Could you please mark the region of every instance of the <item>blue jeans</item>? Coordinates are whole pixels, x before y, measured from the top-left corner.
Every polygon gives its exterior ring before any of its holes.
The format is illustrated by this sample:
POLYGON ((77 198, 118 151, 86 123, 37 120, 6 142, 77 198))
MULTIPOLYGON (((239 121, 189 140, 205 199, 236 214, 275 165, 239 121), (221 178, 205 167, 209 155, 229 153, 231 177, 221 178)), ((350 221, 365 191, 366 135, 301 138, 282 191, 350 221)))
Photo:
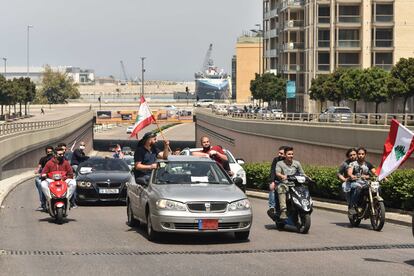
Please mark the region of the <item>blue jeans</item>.
POLYGON ((355 181, 351 182, 351 188, 350 203, 350 207, 352 207, 356 206, 360 197, 361 192, 362 188, 367 184, 363 181, 355 181))
POLYGON ((41 204, 41 207, 45 207, 46 205, 46 199, 42 191, 41 184, 42 181, 40 177, 38 175, 35 179, 35 185, 39 195, 39 199, 41 204))
POLYGON ((269 197, 268 202, 269 208, 275 208, 276 204, 275 196, 275 192, 276 191, 273 190, 269 191, 269 197))

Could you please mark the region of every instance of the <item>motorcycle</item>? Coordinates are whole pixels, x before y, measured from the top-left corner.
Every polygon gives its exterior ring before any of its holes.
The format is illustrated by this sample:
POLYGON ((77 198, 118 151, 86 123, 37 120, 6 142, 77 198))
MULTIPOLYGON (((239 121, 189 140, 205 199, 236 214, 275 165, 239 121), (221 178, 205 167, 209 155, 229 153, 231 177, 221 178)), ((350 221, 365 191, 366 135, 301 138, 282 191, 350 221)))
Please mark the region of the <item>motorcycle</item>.
POLYGON ((291 225, 296 227, 299 233, 305 234, 309 231, 311 224, 311 214, 313 210, 313 202, 310 195, 309 190, 304 184, 314 184, 313 180, 306 176, 302 175, 294 175, 292 176, 288 176, 286 185, 288 186, 288 189, 286 197, 287 214, 288 218, 287 220, 280 219, 280 206, 276 195, 276 209, 275 220, 277 229, 281 230, 287 225, 291 225))
POLYGON ((375 176, 372 180, 367 180, 361 191, 360 197, 356 206, 356 214, 351 214, 348 208, 348 216, 350 223, 353 227, 358 227, 362 219, 366 219, 370 218, 371 223, 373 230, 381 231, 384 225, 385 221, 385 207, 383 199, 380 195, 380 186, 379 182, 375 176))
POLYGON ((62 224, 65 217, 67 217, 68 211, 70 208, 69 200, 74 192, 70 188, 69 190, 68 184, 64 181, 66 174, 66 172, 58 171, 48 173, 48 178, 54 180, 46 187, 48 188, 42 187, 43 192, 46 198, 46 206, 50 216, 54 218, 58 224, 62 224))

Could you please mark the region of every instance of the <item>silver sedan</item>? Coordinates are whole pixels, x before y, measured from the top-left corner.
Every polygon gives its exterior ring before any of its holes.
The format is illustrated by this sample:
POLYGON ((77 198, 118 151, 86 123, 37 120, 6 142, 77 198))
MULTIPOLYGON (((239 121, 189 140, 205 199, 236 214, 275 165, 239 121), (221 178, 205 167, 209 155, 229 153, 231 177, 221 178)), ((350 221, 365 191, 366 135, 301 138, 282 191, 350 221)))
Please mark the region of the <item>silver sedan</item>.
POLYGON ((157 160, 157 169, 153 170, 150 178, 147 182, 137 177, 137 183, 130 183, 127 188, 127 205, 128 225, 137 226, 141 222, 146 224, 148 240, 153 240, 157 238, 160 232, 202 233, 213 232, 234 232, 236 239, 241 240, 247 240, 249 235, 252 222, 252 212, 250 203, 246 196, 233 182, 241 182, 242 178, 237 178, 232 181, 220 166, 214 161, 208 158, 188 156, 170 156, 168 160, 157 160))

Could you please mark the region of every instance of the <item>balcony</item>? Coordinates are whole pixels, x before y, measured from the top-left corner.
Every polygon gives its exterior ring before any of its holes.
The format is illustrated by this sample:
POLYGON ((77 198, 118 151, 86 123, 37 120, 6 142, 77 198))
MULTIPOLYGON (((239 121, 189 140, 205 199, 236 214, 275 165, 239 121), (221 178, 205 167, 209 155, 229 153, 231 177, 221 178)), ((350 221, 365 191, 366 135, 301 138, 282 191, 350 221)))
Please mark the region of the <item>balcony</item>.
POLYGON ((392 48, 393 46, 393 40, 391 39, 376 39, 376 40, 372 42, 373 47, 380 48, 392 48))
POLYGON ((337 47, 340 48, 359 48, 360 46, 360 40, 338 40, 337 43, 337 47))
POLYGON ((265 56, 268 58, 272 58, 277 57, 277 50, 275 49, 270 49, 272 50, 267 50, 265 56))
POLYGON ((393 64, 376 64, 373 66, 381 68, 387 71, 391 71, 391 70, 393 66, 393 64))
POLYGON ((292 64, 290 65, 282 65, 281 67, 281 71, 288 72, 302 72, 303 70, 303 65, 296 64, 292 64))
POLYGON ((338 64, 338 66, 336 67, 343 68, 361 68, 361 64, 338 64))
POLYGON ((304 6, 304 0, 283 0, 280 4, 280 9, 283 10, 287 8, 300 8, 304 6))
POLYGON ((329 48, 330 46, 330 40, 319 40, 318 43, 318 47, 323 48, 329 48))
POLYGON ((394 16, 392 15, 378 15, 378 14, 373 18, 375 19, 375 23, 393 23, 394 20, 394 16))
POLYGON ((330 24, 330 16, 319 16, 318 19, 318 23, 321 24, 330 24))
POLYGON ((304 43, 302 42, 288 42, 290 43, 286 43, 282 44, 281 50, 283 51, 294 50, 300 50, 304 49, 304 43))
POLYGON ((266 19, 270 19, 278 16, 278 14, 279 10, 276 8, 275 8, 271 10, 266 12, 264 16, 265 21, 266 19))
POLYGON ((271 29, 273 30, 266 31, 264 37, 266 39, 267 39, 271 38, 276 37, 278 36, 277 29, 271 29))
POLYGON ((340 23, 361 23, 361 18, 358 14, 358 16, 354 15, 339 15, 337 19, 337 22, 340 23))
POLYGON ((318 71, 327 72, 331 71, 330 70, 330 64, 318 64, 318 71))
POLYGON ((290 21, 285 21, 283 26, 285 30, 286 29, 295 28, 300 28, 304 26, 304 21, 302 20, 288 20, 290 21))

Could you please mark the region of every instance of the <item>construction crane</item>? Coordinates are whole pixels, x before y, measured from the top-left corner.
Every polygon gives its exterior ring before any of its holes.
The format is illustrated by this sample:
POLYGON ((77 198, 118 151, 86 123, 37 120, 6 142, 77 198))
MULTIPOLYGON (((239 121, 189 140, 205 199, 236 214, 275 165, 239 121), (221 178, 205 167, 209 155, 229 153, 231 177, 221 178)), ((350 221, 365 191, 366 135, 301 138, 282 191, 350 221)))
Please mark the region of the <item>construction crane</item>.
POLYGON ((124 65, 123 61, 121 59, 120 63, 122 72, 123 73, 124 81, 120 80, 120 84, 123 85, 128 84, 128 79, 124 65))
POLYGON ((214 66, 214 62, 212 58, 212 56, 213 44, 210 44, 204 59, 203 66, 201 70, 202 73, 207 72, 210 67, 214 66))

